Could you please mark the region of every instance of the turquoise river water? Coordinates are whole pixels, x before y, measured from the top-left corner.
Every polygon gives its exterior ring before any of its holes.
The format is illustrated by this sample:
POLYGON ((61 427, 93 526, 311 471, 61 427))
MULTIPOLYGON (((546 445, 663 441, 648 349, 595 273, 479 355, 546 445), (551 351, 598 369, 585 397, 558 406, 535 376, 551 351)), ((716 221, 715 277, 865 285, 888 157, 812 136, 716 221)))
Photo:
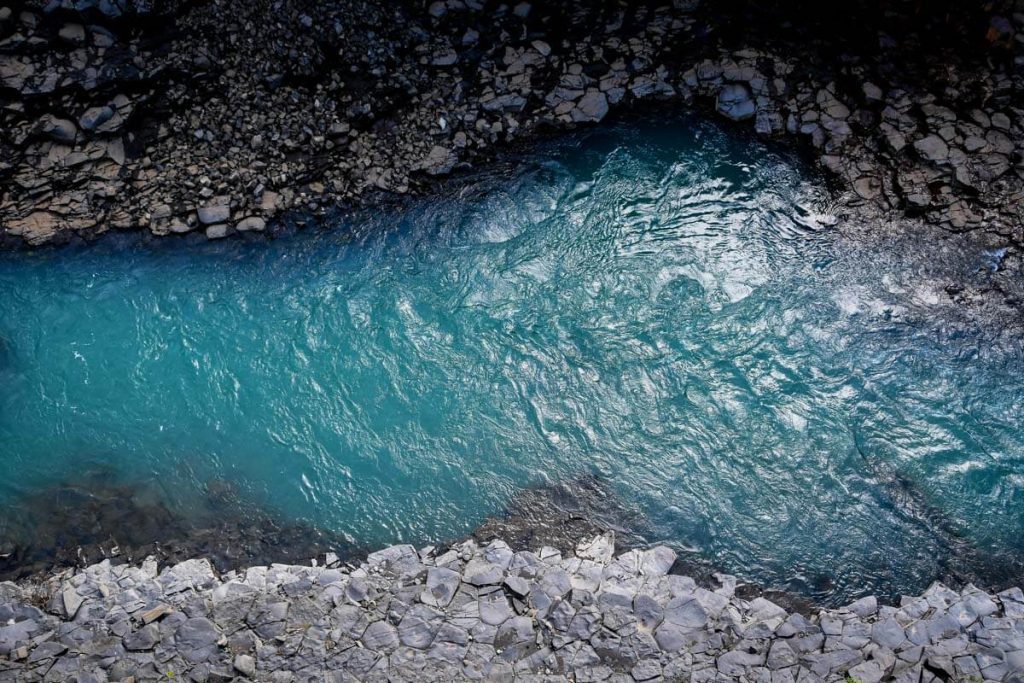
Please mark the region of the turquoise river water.
MULTIPOLYGON (((96 470, 120 482, 154 487, 170 507, 188 511, 212 481, 224 481, 277 514, 343 533, 359 545, 439 541, 466 534, 524 487, 594 475, 644 522, 644 534, 745 578, 831 600, 920 590, 955 565, 1001 581, 1018 579, 1024 551, 1024 439, 1020 350, 944 323, 950 307, 924 256, 858 247, 831 224, 826 189, 795 160, 707 123, 684 120, 602 129, 558 144, 509 171, 467 182, 440 196, 337 218, 329 230, 307 230, 273 240, 186 244, 109 240, 90 247, 0 255, 0 517, 32 521, 31 495, 96 470)), ((949 268, 983 268, 990 255, 969 253, 949 268)))

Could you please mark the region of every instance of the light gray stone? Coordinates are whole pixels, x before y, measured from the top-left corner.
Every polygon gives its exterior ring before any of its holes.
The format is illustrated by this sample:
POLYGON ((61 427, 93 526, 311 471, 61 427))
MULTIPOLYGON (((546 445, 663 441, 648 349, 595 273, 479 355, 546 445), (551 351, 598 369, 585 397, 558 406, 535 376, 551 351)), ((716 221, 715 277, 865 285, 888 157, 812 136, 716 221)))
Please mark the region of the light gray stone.
POLYGON ((197 215, 201 223, 208 225, 222 223, 226 222, 230 218, 231 210, 230 205, 225 202, 218 202, 205 205, 197 209, 197 215))
POLYGON ((449 604, 457 591, 461 580, 460 574, 452 570, 442 567, 432 567, 427 570, 426 589, 421 595, 421 601, 426 604, 438 607, 444 607, 449 604))
POLYGON ((400 644, 397 630, 390 624, 384 621, 376 621, 368 625, 362 635, 361 640, 364 646, 370 649, 388 653, 397 648, 400 644))
POLYGON ((576 106, 572 111, 571 115, 574 121, 581 122, 599 122, 606 116, 609 110, 608 102, 605 93, 597 91, 590 91, 583 95, 576 104, 576 106))

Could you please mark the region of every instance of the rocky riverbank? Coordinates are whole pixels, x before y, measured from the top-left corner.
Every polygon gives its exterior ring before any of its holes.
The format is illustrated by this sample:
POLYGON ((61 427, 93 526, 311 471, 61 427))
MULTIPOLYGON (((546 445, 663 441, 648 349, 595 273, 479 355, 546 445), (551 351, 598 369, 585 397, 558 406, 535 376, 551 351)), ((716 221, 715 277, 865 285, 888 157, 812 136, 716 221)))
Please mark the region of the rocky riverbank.
POLYGON ((482 546, 470 540, 446 550, 398 545, 372 554, 358 566, 341 566, 329 555, 325 566, 271 565, 218 575, 207 560, 191 560, 161 569, 153 559, 136 566, 102 563, 30 584, 0 583, 0 679, 15 681, 231 680, 302 681, 344 680, 811 681, 1019 681, 1024 679, 1024 594, 1018 588, 991 595, 969 586, 958 592, 936 583, 920 597, 904 598, 898 607, 882 606, 870 596, 843 608, 804 615, 790 612, 764 598, 739 598, 736 579, 720 575, 711 587, 670 572, 676 554, 665 546, 615 555, 612 534, 581 543, 571 554, 547 547, 517 553, 499 539, 482 546))
POLYGON ((156 235, 195 233, 211 238, 265 231, 274 216, 290 209, 315 212, 377 192, 414 193, 427 189, 434 178, 476 166, 537 132, 585 125, 653 102, 675 107, 705 106, 765 136, 794 140, 808 149, 844 190, 842 202, 863 217, 919 216, 953 231, 984 229, 1011 246, 1023 243, 1024 195, 1024 56, 1024 5, 1020 2, 851 2, 841 18, 792 3, 697 2, 677 0, 673 4, 590 2, 508 4, 468 0, 404 3, 300 0, 144 3, 133 0, 32 0, 0 6, 0 233, 3 243, 37 245, 98 236, 112 230, 144 230, 156 235))

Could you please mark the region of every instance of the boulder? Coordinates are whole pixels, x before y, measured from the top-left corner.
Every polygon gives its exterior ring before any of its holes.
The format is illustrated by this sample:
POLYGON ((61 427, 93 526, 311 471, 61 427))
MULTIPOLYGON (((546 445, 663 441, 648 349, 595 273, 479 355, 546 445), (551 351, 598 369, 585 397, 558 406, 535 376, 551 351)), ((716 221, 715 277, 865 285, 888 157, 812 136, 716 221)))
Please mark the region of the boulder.
POLYGON ((921 156, 929 161, 938 162, 944 161, 948 158, 949 152, 949 147, 943 139, 936 135, 930 135, 914 142, 914 147, 921 156))
POLYGON ((599 122, 608 114, 609 107, 606 95, 602 92, 596 91, 590 91, 582 96, 571 113, 573 121, 580 122, 599 122))
POLYGON ((740 121, 753 118, 756 112, 756 106, 746 85, 740 84, 727 84, 719 91, 716 108, 719 113, 734 121, 740 121))
POLYGON ((39 132, 44 135, 58 142, 73 143, 77 136, 77 129, 74 122, 70 120, 55 117, 51 115, 46 115, 39 121, 39 132))
POLYGON ((229 219, 231 212, 230 205, 226 203, 218 202, 206 205, 197 209, 197 215, 201 223, 208 225, 220 223, 223 223, 229 219))

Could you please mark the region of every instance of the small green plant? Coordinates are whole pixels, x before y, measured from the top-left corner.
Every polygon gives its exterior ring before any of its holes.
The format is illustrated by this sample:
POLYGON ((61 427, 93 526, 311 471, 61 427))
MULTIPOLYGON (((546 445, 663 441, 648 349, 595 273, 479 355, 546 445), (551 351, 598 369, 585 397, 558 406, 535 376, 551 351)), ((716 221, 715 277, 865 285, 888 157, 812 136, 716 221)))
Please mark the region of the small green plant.
POLYGON ((853 677, 848 674, 847 674, 844 679, 844 683, 862 683, 860 680, 853 677))

